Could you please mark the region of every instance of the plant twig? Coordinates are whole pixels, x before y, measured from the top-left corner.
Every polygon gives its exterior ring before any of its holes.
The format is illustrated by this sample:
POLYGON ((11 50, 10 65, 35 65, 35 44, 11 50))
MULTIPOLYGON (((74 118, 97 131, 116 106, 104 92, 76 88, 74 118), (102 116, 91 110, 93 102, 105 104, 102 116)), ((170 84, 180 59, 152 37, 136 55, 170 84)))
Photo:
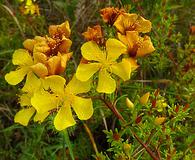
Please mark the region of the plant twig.
POLYGON ((106 119, 106 118, 102 109, 100 107, 100 113, 102 117, 104 125, 106 130, 108 130, 106 119))
POLYGON ((105 100, 105 98, 100 97, 100 99, 103 103, 104 102, 105 105, 114 113, 117 118, 124 122, 125 122, 124 118, 122 116, 118 111, 116 107, 117 106, 115 106, 110 102, 105 100))
MULTIPOLYGON (((134 158, 141 152, 145 149, 144 148, 141 144, 134 152, 132 155, 134 158)), ((145 144, 146 145, 148 145, 150 142, 152 138, 155 134, 156 133, 156 129, 152 129, 152 130, 145 144)))
POLYGON ((155 160, 159 160, 159 158, 154 155, 154 154, 148 146, 142 142, 142 140, 135 134, 137 133, 134 133, 131 129, 131 131, 133 135, 136 139, 146 150, 151 157, 155 160))
POLYGON ((83 122, 84 127, 89 137, 92 144, 94 150, 97 156, 99 154, 95 141, 93 136, 88 126, 86 126, 88 125, 83 122))
POLYGON ((169 83, 173 83, 173 81, 168 79, 160 79, 158 80, 130 80, 130 82, 134 82, 147 83, 165 83, 165 84, 169 83))

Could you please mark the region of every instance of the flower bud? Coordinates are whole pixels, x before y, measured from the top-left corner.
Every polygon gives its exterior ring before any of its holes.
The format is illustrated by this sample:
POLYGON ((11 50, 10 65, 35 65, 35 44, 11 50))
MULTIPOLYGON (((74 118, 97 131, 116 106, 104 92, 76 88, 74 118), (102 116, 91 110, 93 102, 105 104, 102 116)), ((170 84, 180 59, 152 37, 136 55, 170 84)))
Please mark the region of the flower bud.
POLYGON ((133 110, 134 109, 134 105, 129 98, 126 98, 126 104, 129 109, 133 110))
POLYGON ((123 144, 123 150, 125 154, 129 155, 129 152, 131 148, 131 144, 123 144))
POLYGON ((143 95, 140 99, 140 103, 143 105, 146 105, 148 101, 150 94, 150 92, 147 92, 147 93, 143 95))
POLYGON ((164 122, 166 118, 164 117, 156 117, 154 122, 156 125, 160 125, 164 122))

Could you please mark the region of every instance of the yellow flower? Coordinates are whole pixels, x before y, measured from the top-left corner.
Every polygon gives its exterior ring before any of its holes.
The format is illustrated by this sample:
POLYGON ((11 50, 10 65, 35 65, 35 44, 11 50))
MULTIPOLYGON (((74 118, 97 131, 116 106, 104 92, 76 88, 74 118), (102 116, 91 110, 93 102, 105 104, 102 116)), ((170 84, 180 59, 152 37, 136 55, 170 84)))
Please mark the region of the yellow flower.
POLYGON ((114 25, 121 34, 126 34, 126 31, 135 31, 145 33, 150 32, 152 25, 151 27, 151 23, 150 21, 143 18, 144 17, 139 16, 136 14, 122 13, 124 14, 120 14, 114 24, 114 25))
POLYGON ((70 58, 72 55, 72 53, 65 54, 63 55, 59 52, 57 56, 53 56, 48 59, 46 63, 46 65, 48 69, 48 75, 54 75, 58 74, 63 73, 66 67, 67 63, 67 62, 70 58))
POLYGON ((45 112, 57 110, 57 114, 54 119, 54 125, 57 130, 62 130, 70 126, 72 126, 76 123, 73 117, 71 109, 72 107, 79 119, 83 120, 87 120, 88 119, 92 116, 93 112, 92 100, 89 98, 83 98, 76 95, 78 94, 88 92, 90 89, 90 85, 89 81, 85 82, 80 82, 82 81, 77 80, 75 76, 72 79, 67 85, 64 89, 65 83, 65 79, 59 76, 55 75, 47 77, 43 80, 42 79, 43 88, 35 93, 31 100, 31 102, 33 106, 37 111, 40 114, 47 113, 45 112))
POLYGON ((86 81, 90 79, 95 73, 99 71, 99 75, 98 78, 99 78, 97 87, 97 91, 103 93, 110 93, 114 92, 116 88, 116 84, 115 80, 111 77, 112 72, 113 73, 121 78, 125 81, 129 79, 130 79, 131 68, 131 64, 129 60, 127 58, 123 58, 122 60, 123 61, 118 63, 116 60, 118 59, 120 55, 126 51, 126 47, 119 40, 109 38, 106 42, 106 46, 104 49, 100 49, 96 43, 92 41, 84 43, 81 48, 82 54, 82 55, 88 62, 87 64, 83 63, 80 63, 77 69, 76 74, 77 79, 81 80, 82 81, 86 81))
MULTIPOLYGON (((35 14, 40 15, 39 8, 39 6, 38 5, 33 3, 32 0, 27 0, 25 6, 21 6, 20 9, 23 14, 31 14, 31 15, 35 14)), ((23 2, 22 0, 21 2, 23 2)))
POLYGON ((62 38, 63 36, 67 38, 69 38, 71 33, 71 31, 70 26, 68 21, 65 21, 65 22, 59 25, 50 25, 49 28, 49 33, 52 38, 62 38))
MULTIPOLYGON (((28 78, 27 76, 26 82, 24 86, 21 90, 23 93, 19 95, 19 101, 20 105, 22 108, 21 110, 17 112, 14 118, 14 122, 26 126, 28 125, 29 121, 36 111, 32 106, 31 103, 31 98, 36 90, 38 90, 41 84, 41 83, 40 79, 36 76, 35 77, 34 73, 30 72, 28 78)), ((36 113, 34 117, 34 121, 37 121, 42 122, 49 114, 49 112, 46 112, 42 114, 36 113)))
POLYGON ((162 112, 168 105, 165 100, 164 97, 163 97, 159 95, 159 97, 157 98, 159 98, 156 102, 156 107, 158 112, 162 112))
POLYGON ((148 101, 150 94, 150 92, 145 93, 140 99, 140 102, 142 105, 146 105, 148 101))
POLYGON ((23 44, 24 48, 28 50, 29 52, 33 53, 33 57, 35 53, 36 54, 41 54, 50 57, 50 56, 54 56, 58 54, 59 51, 61 54, 65 54, 68 53, 72 44, 72 42, 71 40, 64 37, 60 39, 55 39, 48 37, 35 36, 35 38, 33 39, 28 39, 23 42, 23 44))
POLYGON ((128 53, 130 57, 142 57, 154 51, 155 50, 151 41, 150 37, 146 36, 142 37, 140 37, 138 32, 136 31, 128 31, 127 30, 126 35, 122 35, 119 33, 118 32, 118 37, 121 42, 122 42, 128 47, 127 52, 128 53))
POLYGON ((85 37, 85 39, 88 41, 93 41, 97 43, 98 44, 103 44, 104 41, 103 36, 102 30, 100 25, 96 25, 96 26, 91 27, 93 28, 89 27, 88 27, 87 31, 81 34, 85 37))
POLYGON ((66 67, 67 61, 71 58, 72 54, 73 53, 68 53, 71 45, 72 43, 70 39, 63 38, 60 40, 61 39, 56 40, 52 38, 36 36, 34 39, 29 39, 25 40, 23 44, 25 48, 29 50, 29 52, 32 52, 34 60, 34 62, 38 63, 42 63, 45 65, 46 65, 48 71, 48 75, 51 75, 63 73, 66 67))
POLYGON ((118 8, 110 7, 106 7, 108 8, 104 8, 100 10, 100 14, 102 17, 104 22, 109 24, 112 25, 113 25, 113 24, 119 15, 125 11, 123 9, 119 10, 118 8))
POLYGON ((20 83, 24 78, 26 74, 28 77, 28 72, 29 74, 32 70, 37 76, 41 77, 46 76, 48 73, 47 68, 44 64, 40 63, 36 63, 35 65, 31 56, 27 50, 23 49, 19 49, 14 52, 12 62, 14 65, 18 65, 17 69, 15 71, 11 71, 11 72, 5 75, 5 79, 9 84, 14 85, 20 83))

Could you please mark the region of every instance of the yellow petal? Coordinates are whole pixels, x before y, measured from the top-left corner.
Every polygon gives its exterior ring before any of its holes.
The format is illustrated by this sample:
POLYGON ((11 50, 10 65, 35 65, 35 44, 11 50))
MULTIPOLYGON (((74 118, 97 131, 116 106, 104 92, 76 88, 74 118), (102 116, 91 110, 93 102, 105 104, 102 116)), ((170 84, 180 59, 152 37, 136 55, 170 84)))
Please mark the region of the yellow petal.
POLYGON ((98 45, 94 42, 93 41, 89 41, 89 42, 84 43, 81 47, 82 56, 86 59, 88 60, 101 61, 106 59, 106 54, 102 51, 101 50, 98 45))
POLYGON ((29 68, 27 67, 23 67, 15 71, 12 71, 8 73, 5 75, 5 79, 9 84, 14 85, 15 85, 21 82, 22 81, 29 70, 29 68))
POLYGON ((38 121, 39 122, 43 122, 45 119, 49 114, 49 112, 46 112, 41 114, 37 113, 36 113, 34 117, 34 121, 37 122, 38 121))
POLYGON ((130 50, 131 51, 136 44, 137 46, 137 44, 139 41, 139 33, 136 31, 128 31, 127 30, 126 35, 128 46, 128 50, 130 50))
POLYGON ((42 84, 44 89, 46 90, 50 90, 55 93, 60 93, 61 95, 64 91, 64 88, 66 81, 63 77, 56 75, 51 75, 53 76, 49 76, 43 79, 42 80, 42 84))
POLYGON ((93 107, 92 100, 89 98, 83 98, 76 96, 74 96, 74 99, 71 105, 77 115, 79 119, 84 120, 86 120, 90 118, 93 114, 93 107))
POLYGON ((72 44, 72 41, 70 39, 64 38, 62 41, 61 45, 59 47, 59 52, 63 54, 68 53, 72 44))
POLYGON ((150 53, 154 51, 155 49, 151 41, 150 37, 146 36, 145 36, 141 46, 139 47, 137 51, 137 55, 135 56, 140 57, 146 56, 145 55, 150 53))
POLYGON ((33 64, 33 62, 32 58, 27 50, 23 49, 19 49, 17 50, 13 53, 13 57, 12 62, 14 65, 25 66, 29 66, 33 64))
POLYGON ((140 103, 143 105, 146 105, 148 101, 150 94, 150 92, 147 92, 147 93, 143 95, 140 99, 140 103))
POLYGON ((86 81, 90 79, 93 75, 94 74, 100 69, 101 65, 102 64, 96 63, 91 63, 89 64, 79 64, 79 65, 76 72, 76 78, 80 80, 81 81, 86 81))
POLYGON ((47 37, 35 36, 34 39, 37 43, 40 42, 45 41, 45 43, 47 39, 45 38, 47 37))
POLYGON ((135 24, 136 30, 136 31, 144 33, 146 33, 151 31, 152 25, 150 21, 143 18, 144 17, 139 16, 135 24))
POLYGON ((60 63, 60 67, 58 68, 58 72, 56 73, 60 73, 59 74, 64 72, 65 69, 67 65, 67 63, 71 57, 72 56, 72 52, 70 53, 69 53, 62 55, 59 54, 59 55, 61 59, 60 63))
POLYGON ((136 21, 138 17, 138 15, 136 14, 131 14, 125 13, 127 14, 122 14, 118 16, 117 20, 115 21, 114 25, 120 33, 125 34, 125 31, 129 30, 128 29, 132 30, 135 28, 131 28, 136 21))
POLYGON ((37 40, 38 42, 34 45, 33 52, 34 54, 34 52, 49 53, 50 49, 50 48, 47 43, 47 40, 42 37, 36 39, 39 39, 37 40))
POLYGON ((66 129, 68 127, 75 125, 76 123, 72 115, 72 113, 70 105, 66 105, 66 106, 61 107, 56 116, 54 119, 54 125, 56 129, 60 131, 66 129))
POLYGON ((23 43, 24 48, 25 48, 30 51, 32 52, 35 44, 36 44, 36 41, 33 39, 26 39, 23 43))
POLYGON ((136 70, 139 66, 137 63, 136 59, 130 57, 129 60, 129 61, 131 64, 131 69, 132 71, 136 70))
POLYGON ((67 62, 70 58, 72 54, 73 53, 70 53, 62 55, 59 52, 57 56, 54 56, 50 58, 49 59, 47 62, 48 69, 49 71, 49 75, 59 74, 64 72, 65 68, 66 68, 67 62))
POLYGON ((51 94, 45 91, 38 91, 37 93, 36 91, 31 99, 31 102, 32 106, 36 109, 38 113, 44 113, 49 111, 58 107, 60 103, 60 98, 59 96, 55 94, 51 94))
POLYGON ((133 13, 134 14, 125 13, 123 17, 123 24, 126 32, 126 30, 134 30, 134 26, 133 26, 135 23, 138 17, 138 15, 133 13))
POLYGON ((70 31, 70 26, 68 21, 65 21, 65 22, 59 25, 50 25, 49 28, 49 33, 52 37, 59 36, 60 34, 60 36, 64 35, 66 37, 70 37, 71 29, 70 31))
POLYGON ((37 64, 31 66, 32 71, 39 77, 44 77, 48 75, 48 71, 46 66, 45 65, 41 63, 37 63, 37 64))
POLYGON ((26 6, 30 6, 34 4, 33 3, 32 0, 27 0, 26 2, 26 6))
POLYGON ((32 106, 31 108, 23 109, 22 109, 18 112, 16 114, 14 118, 14 122, 16 123, 20 123, 22 125, 27 126, 29 121, 33 114, 34 114, 35 110, 32 106))
POLYGON ((109 94, 114 92, 116 88, 116 83, 115 81, 106 70, 101 70, 99 73, 99 77, 97 89, 96 88, 97 92, 103 93, 107 93, 109 94))
POLYGON ((60 56, 53 56, 50 58, 49 59, 47 62, 48 69, 49 73, 49 75, 60 74, 58 73, 57 72, 57 71, 60 66, 61 59, 60 56))
POLYGON ((65 90, 69 92, 70 93, 77 94, 81 93, 85 93, 89 91, 91 87, 91 80, 85 81, 83 82, 77 79, 75 75, 74 75, 72 79, 68 84, 69 85, 67 85, 65 90))
POLYGON ((20 95, 19 96, 19 100, 20 106, 24 107, 25 106, 31 106, 31 101, 32 93, 25 93, 20 95))
POLYGON ((117 57, 118 59, 120 55, 126 52, 127 48, 123 43, 118 40, 113 38, 109 38, 106 42, 106 46, 107 56, 108 61, 113 61, 117 59, 117 57))
POLYGON ((39 52, 33 52, 34 63, 41 63, 45 64, 47 60, 47 56, 43 53, 39 52))
POLYGON ((65 67, 68 60, 72 57, 73 53, 71 51, 70 53, 62 54, 63 55, 60 54, 58 55, 61 55, 61 60, 62 58, 61 62, 61 66, 64 66, 65 67))
POLYGON ((40 85, 41 85, 41 81, 40 80, 33 72, 29 72, 27 75, 26 81, 24 87, 22 89, 23 92, 28 92, 32 93, 38 89, 39 89, 40 85))
POLYGON ((131 69, 131 64, 128 58, 123 58, 122 61, 123 62, 117 63, 111 66, 111 72, 117 75, 125 81, 129 79, 130 79, 131 69))
POLYGON ((127 46, 128 46, 128 43, 126 35, 122 35, 122 34, 118 32, 117 34, 118 38, 121 42, 127 46))

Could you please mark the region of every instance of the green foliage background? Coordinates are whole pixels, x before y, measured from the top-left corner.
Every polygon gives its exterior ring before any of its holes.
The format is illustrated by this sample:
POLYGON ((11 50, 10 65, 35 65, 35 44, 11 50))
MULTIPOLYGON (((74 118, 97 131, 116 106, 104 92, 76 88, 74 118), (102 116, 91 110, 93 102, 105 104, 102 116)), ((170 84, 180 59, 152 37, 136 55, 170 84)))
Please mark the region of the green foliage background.
MULTIPOLYGON (((153 27, 150 35, 156 51, 149 56, 138 60, 140 67, 132 76, 131 80, 122 84, 121 89, 123 95, 127 95, 136 105, 136 113, 132 113, 125 105, 125 98, 121 98, 117 105, 119 110, 132 126, 136 117, 141 113, 147 113, 142 108, 138 102, 139 97, 148 91, 153 92, 160 87, 160 93, 166 100, 170 107, 166 114, 173 113, 176 118, 167 128, 172 141, 168 142, 172 150, 176 149, 172 159, 193 159, 193 147, 195 143, 194 134, 194 127, 195 85, 194 75, 195 71, 195 54, 194 47, 195 38, 190 31, 190 27, 195 25, 195 3, 191 0, 149 0, 145 1, 137 0, 89 0, 49 0, 45 1, 41 0, 36 1, 40 8, 41 16, 29 15, 23 15, 19 10, 20 3, 18 1, 0 0, 0 90, 0 160, 37 160, 41 159, 45 160, 62 159, 64 153, 68 160, 69 153, 64 142, 63 134, 56 132, 52 126, 52 117, 48 120, 41 124, 31 123, 28 127, 24 127, 13 122, 14 116, 19 109, 16 96, 18 92, 18 87, 8 85, 4 79, 4 75, 14 68, 11 62, 12 55, 14 50, 22 47, 22 42, 27 38, 32 38, 36 35, 44 35, 48 33, 47 29, 50 24, 60 24, 66 20, 70 21, 72 33, 71 38, 73 42, 72 50, 74 55, 73 62, 69 64, 68 73, 74 71, 80 59, 80 47, 84 41, 81 33, 85 31, 88 27, 102 22, 101 18, 98 11, 106 6, 123 7, 127 10, 141 15, 147 19, 151 20, 153 27), (174 113, 174 109, 175 105, 183 106, 187 104, 191 105, 186 114, 182 112, 182 106, 178 113, 174 113)), ((131 150, 137 147, 134 139, 129 130, 122 125, 106 107, 99 101, 94 101, 95 112, 92 118, 86 122, 90 129, 93 135, 100 153, 99 159, 119 159, 121 155, 119 153, 125 152, 122 147, 124 143, 133 143, 131 150), (115 128, 118 128, 120 136, 124 138, 113 144, 112 134, 116 132, 115 128), (105 130, 101 112, 103 112, 106 119, 109 131, 105 133, 101 130, 105 130)), ((77 159, 98 159, 93 149, 89 137, 84 128, 82 122, 78 122, 77 126, 68 129, 74 154, 77 159)), ((155 128, 152 117, 145 115, 142 126, 135 127, 135 131, 143 141, 146 141, 148 132, 155 128)), ((165 134, 159 130, 153 140, 153 145, 157 145, 158 138, 165 134)), ((151 159, 147 152, 143 152, 140 156, 133 157, 136 159, 151 159)), ((165 141, 161 151, 162 155, 162 159, 166 159, 167 151, 165 141)), ((149 109, 151 104, 147 104, 149 109)), ((133 154, 133 151, 128 152, 133 154)))

